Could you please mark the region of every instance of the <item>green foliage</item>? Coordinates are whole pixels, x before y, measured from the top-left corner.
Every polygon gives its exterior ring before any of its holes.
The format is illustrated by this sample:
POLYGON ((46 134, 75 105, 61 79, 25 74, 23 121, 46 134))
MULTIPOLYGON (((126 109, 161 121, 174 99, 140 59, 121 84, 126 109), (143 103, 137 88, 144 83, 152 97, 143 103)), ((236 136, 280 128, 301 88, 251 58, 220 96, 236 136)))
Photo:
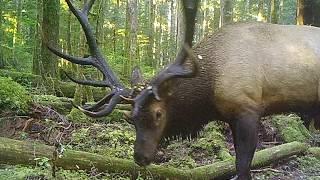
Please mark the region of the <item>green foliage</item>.
POLYGON ((37 158, 33 159, 36 161, 37 166, 43 169, 46 169, 51 167, 50 160, 49 158, 45 157, 40 157, 42 158, 37 158))
POLYGON ((175 167, 186 169, 191 169, 197 166, 196 162, 191 156, 185 155, 187 156, 183 155, 184 156, 179 155, 181 156, 176 156, 169 161, 168 165, 175 167))
POLYGON ((5 167, 0 167, 0 179, 4 179, 2 180, 9 179, 21 180, 30 179, 46 179, 51 180, 80 179, 89 179, 89 175, 83 171, 79 170, 78 171, 62 170, 58 170, 56 173, 56 177, 52 177, 52 173, 51 168, 43 168, 47 166, 37 167, 30 167, 14 166, 16 167, 10 166, 3 166, 5 167))
POLYGON ((279 130, 282 137, 285 142, 291 142, 295 141, 306 142, 310 137, 309 131, 306 128, 301 120, 301 118, 296 115, 292 114, 288 115, 281 115, 273 116, 272 118, 272 122, 277 129, 279 130))
POLYGON ((36 84, 41 81, 41 76, 34 75, 30 73, 25 73, 14 71, 1 69, 0 72, 0 76, 5 77, 9 77, 13 79, 15 81, 23 86, 30 88, 32 87, 34 83, 36 84))
POLYGON ((69 118, 67 119, 74 123, 86 123, 91 121, 91 119, 78 109, 76 108, 72 108, 72 109, 68 115, 65 117, 69 118))
POLYGON ((177 140, 170 143, 167 148, 168 154, 170 154, 171 159, 165 164, 168 165, 181 168, 193 168, 200 165, 209 164, 218 161, 227 159, 232 158, 226 146, 225 136, 223 134, 223 126, 217 122, 210 122, 203 130, 196 139, 190 140, 182 140, 184 141, 177 140))
POLYGON ((317 157, 310 156, 306 155, 308 156, 302 156, 298 158, 299 168, 300 169, 305 173, 310 173, 319 172, 320 166, 320 159, 315 158, 317 157))
POLYGON ((107 122, 118 122, 122 123, 120 122, 125 122, 124 116, 122 111, 117 109, 114 109, 112 113, 106 117, 102 119, 109 121, 107 122))
POLYGON ((135 132, 133 128, 127 124, 113 123, 115 124, 109 124, 105 126, 94 124, 89 128, 83 128, 79 129, 72 133, 72 146, 73 148, 101 154, 111 156, 122 158, 131 159, 133 156, 133 146, 135 139, 135 132))
POLYGON ((15 82, 10 78, 2 77, 0 77, 0 112, 9 111, 13 111, 19 114, 24 113, 26 113, 28 109, 31 102, 31 98, 28 94, 24 87, 23 87, 19 84, 15 82))
POLYGON ((225 136, 222 132, 222 128, 223 128, 219 123, 215 122, 210 122, 204 129, 202 133, 201 137, 198 138, 196 142, 191 145, 193 149, 193 151, 200 151, 206 154, 217 154, 219 159, 224 160, 231 158, 231 156, 228 152, 228 151, 226 147, 226 141, 225 136))
POLYGON ((72 106, 69 101, 70 101, 70 99, 62 97, 59 97, 51 95, 32 95, 33 102, 36 104, 39 104, 45 106, 50 107, 54 109, 58 112, 62 114, 68 114, 72 106))

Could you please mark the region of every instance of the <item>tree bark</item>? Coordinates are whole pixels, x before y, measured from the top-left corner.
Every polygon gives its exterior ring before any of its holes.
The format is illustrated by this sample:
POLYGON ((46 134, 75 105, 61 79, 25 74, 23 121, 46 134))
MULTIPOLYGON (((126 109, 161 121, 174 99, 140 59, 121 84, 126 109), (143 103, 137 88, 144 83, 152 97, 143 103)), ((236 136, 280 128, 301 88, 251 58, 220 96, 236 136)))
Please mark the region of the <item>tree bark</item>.
POLYGON ((270 11, 271 11, 270 14, 270 22, 276 24, 278 23, 278 18, 279 20, 278 15, 278 2, 275 0, 271 0, 270 5, 271 6, 270 11))
POLYGON ((258 19, 256 20, 261 21, 265 22, 264 9, 264 0, 259 0, 258 9, 258 19))
MULTIPOLYGON (((235 165, 234 160, 229 160, 188 170, 183 170, 171 167, 164 167, 156 165, 151 165, 146 168, 142 168, 136 165, 133 161, 115 158, 79 151, 69 150, 65 150, 61 158, 55 157, 53 155, 55 151, 54 147, 49 146, 33 142, 24 142, 0 137, 0 163, 13 164, 36 165, 35 158, 48 157, 55 166, 64 168, 65 169, 78 170, 80 169, 90 171, 94 166, 98 171, 119 172, 128 172, 134 175, 139 172, 145 175, 150 175, 155 178, 156 177, 174 179, 211 179, 225 177, 235 174, 235 165)), ((280 159, 305 152, 308 148, 306 144, 297 142, 292 142, 267 149, 257 152, 253 160, 252 167, 255 168, 261 167, 272 163, 280 159)))
POLYGON ((232 23, 233 21, 233 0, 220 0, 221 11, 220 15, 221 13, 220 20, 220 27, 221 27, 226 24, 232 23))
POLYGON ((3 47, 2 47, 4 43, 4 33, 2 25, 3 27, 3 17, 2 19, 3 13, 2 13, 4 6, 3 0, 0 0, 0 68, 4 66, 3 47))
POLYGON ((50 77, 55 78, 57 75, 57 70, 58 60, 57 56, 56 56, 47 49, 47 47, 46 43, 50 43, 52 47, 58 47, 59 35, 59 17, 60 1, 58 0, 43 0, 43 11, 42 28, 43 42, 41 46, 41 74, 45 77, 50 77))
POLYGON ((36 29, 36 32, 34 36, 35 41, 35 45, 33 51, 33 60, 32 69, 32 73, 36 75, 40 75, 41 74, 40 70, 41 66, 41 47, 40 49, 41 43, 41 28, 39 24, 41 24, 42 14, 42 9, 43 11, 42 5, 42 1, 40 0, 38 1, 37 2, 37 21, 35 29, 36 29))
POLYGON ((147 64, 152 67, 153 67, 154 59, 155 59, 154 54, 155 53, 154 50, 154 15, 155 17, 154 8, 155 6, 153 0, 149 0, 148 8, 149 12, 148 21, 148 35, 147 33, 149 43, 147 52, 148 56, 148 59, 147 64))
POLYGON ((125 67, 126 72, 125 73, 127 77, 130 77, 130 74, 133 66, 139 64, 138 59, 138 52, 137 54, 138 48, 137 34, 138 32, 138 1, 136 0, 129 0, 127 1, 128 5, 128 17, 127 15, 128 21, 128 40, 127 38, 128 44, 128 61, 126 69, 125 67))
POLYGON ((320 27, 320 3, 317 2, 319 1, 309 0, 298 0, 297 3, 297 24, 300 25, 310 25, 320 27))

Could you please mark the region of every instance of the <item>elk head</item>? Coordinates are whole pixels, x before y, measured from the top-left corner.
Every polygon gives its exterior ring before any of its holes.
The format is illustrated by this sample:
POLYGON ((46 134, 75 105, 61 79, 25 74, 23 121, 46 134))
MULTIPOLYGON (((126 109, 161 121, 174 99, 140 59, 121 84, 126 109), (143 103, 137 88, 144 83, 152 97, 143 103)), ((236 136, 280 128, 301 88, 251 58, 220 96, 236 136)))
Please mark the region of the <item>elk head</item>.
MULTIPOLYGON (((103 75, 103 81, 81 80, 77 80, 67 74, 72 81, 83 85, 88 85, 98 87, 107 87, 111 89, 111 93, 107 95, 94 105, 85 107, 77 107, 88 116, 95 117, 100 117, 109 115, 118 103, 123 102, 131 103, 133 107, 131 114, 130 122, 134 124, 136 129, 136 139, 134 151, 135 151, 134 157, 137 164, 145 166, 149 164, 153 159, 158 145, 164 134, 167 124, 167 102, 170 101, 170 80, 177 78, 187 78, 196 77, 198 70, 198 65, 195 57, 191 49, 194 31, 194 26, 198 0, 183 0, 184 13, 186 21, 186 31, 184 40, 185 44, 174 62, 162 71, 150 82, 149 86, 141 91, 136 97, 132 99, 134 89, 125 88, 118 79, 107 64, 107 59, 103 57, 96 41, 92 28, 89 23, 88 18, 88 14, 95 0, 87 0, 82 10, 77 9, 71 0, 66 0, 69 7, 72 12, 77 18, 81 25, 85 33, 90 52, 90 56, 85 58, 75 57, 65 54, 55 48, 48 45, 48 49, 58 56, 76 64, 83 65, 91 65, 97 68, 103 75), (190 60, 189 68, 185 64, 186 60, 190 60)), ((141 76, 138 69, 134 69, 132 83, 140 82, 141 76)))
POLYGON ((174 62, 161 72, 151 81, 150 85, 139 94, 134 100, 134 105, 131 118, 134 123, 136 130, 136 140, 134 150, 134 158, 137 164, 144 166, 148 165, 153 161, 159 142, 164 135, 167 127, 169 118, 167 109, 171 107, 167 106, 167 105, 170 100, 170 86, 171 88, 170 80, 176 78, 191 78, 196 76, 198 72, 198 66, 195 55, 193 53, 190 48, 192 45, 196 13, 199 0, 183 0, 184 14, 186 21, 186 31, 184 40, 185 44, 174 62), (188 56, 191 61, 191 69, 187 69, 184 65, 188 56))

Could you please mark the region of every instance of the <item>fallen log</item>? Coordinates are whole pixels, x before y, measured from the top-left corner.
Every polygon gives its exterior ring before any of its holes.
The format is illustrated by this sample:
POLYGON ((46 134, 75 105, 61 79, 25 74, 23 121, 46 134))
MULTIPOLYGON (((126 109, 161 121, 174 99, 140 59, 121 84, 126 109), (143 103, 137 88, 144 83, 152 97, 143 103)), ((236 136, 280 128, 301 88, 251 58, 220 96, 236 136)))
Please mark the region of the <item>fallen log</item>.
MULTIPOLYGON (((73 98, 61 97, 59 97, 51 95, 34 95, 33 97, 35 102, 38 104, 54 108, 56 110, 60 113, 63 114, 68 114, 71 110, 73 107, 72 103, 71 103, 73 100, 73 98)), ((120 110, 131 111, 132 106, 129 104, 117 104, 115 108, 116 109, 120 110)), ((92 103, 87 103, 87 105, 91 105, 96 104, 91 102, 92 103)), ((107 103, 106 105, 102 107, 104 107, 108 105, 107 103)))
MULTIPOLYGON (((0 76, 5 77, 9 77, 13 79, 15 81, 28 89, 37 88, 38 88, 45 85, 46 89, 50 89, 51 88, 47 86, 52 86, 54 90, 54 94, 58 96, 72 98, 73 99, 77 84, 70 82, 61 81, 57 79, 48 78, 49 82, 50 83, 45 83, 43 77, 38 75, 36 75, 29 73, 25 73, 14 71, 2 69, 0 69, 0 76)), ((107 92, 107 91, 102 88, 93 88, 93 95, 94 99, 98 101, 99 100, 104 97, 107 92)))
MULTIPOLYGON (((294 142, 288 143, 276 146, 256 152, 252 162, 252 169, 263 167, 278 161, 279 160, 295 155, 300 154, 307 151, 308 147, 305 143, 296 142, 296 141, 294 142)), ((219 162, 212 164, 208 165, 195 168, 195 169, 190 170, 193 175, 193 179, 210 179, 233 176, 236 172, 235 164, 234 160, 228 160, 226 161, 219 162)))
MULTIPOLYGON (((162 177, 182 179, 188 179, 189 175, 188 172, 179 169, 168 167, 164 167, 156 165, 152 165, 147 168, 142 168, 135 164, 133 161, 111 157, 109 157, 91 153, 72 150, 65 150, 62 157, 55 160, 54 164, 58 167, 62 167, 63 169, 74 170, 85 170, 90 171, 93 166, 99 171, 116 172, 128 172, 133 175, 135 175, 140 172, 146 175, 151 175, 155 177, 162 177)), ((31 142, 14 140, 0 137, 0 164, 8 164, 15 165, 19 164, 28 165, 36 165, 36 158, 40 158, 45 157, 51 160, 55 159, 53 158, 53 153, 55 152, 55 148, 51 146, 44 145, 36 142, 31 142)))
MULTIPOLYGON (((156 165, 151 165, 146 168, 138 167, 133 161, 99 155, 91 153, 71 150, 65 150, 62 157, 54 160, 55 165, 64 169, 77 170, 85 170, 90 171, 93 166, 99 171, 116 172, 127 172, 134 175, 139 172, 147 176, 174 179, 210 179, 229 176, 235 174, 235 169, 234 160, 229 160, 208 165, 189 170, 183 170, 171 167, 167 167, 156 165)), ((46 157, 53 160, 54 147, 41 144, 34 142, 24 142, 0 137, 0 164, 8 164, 15 165, 19 164, 28 165, 36 165, 36 158, 46 157)), ((280 159, 305 152, 309 148, 306 144, 298 142, 293 142, 262 150, 256 153, 253 162, 253 167, 256 168, 270 164, 280 159)))

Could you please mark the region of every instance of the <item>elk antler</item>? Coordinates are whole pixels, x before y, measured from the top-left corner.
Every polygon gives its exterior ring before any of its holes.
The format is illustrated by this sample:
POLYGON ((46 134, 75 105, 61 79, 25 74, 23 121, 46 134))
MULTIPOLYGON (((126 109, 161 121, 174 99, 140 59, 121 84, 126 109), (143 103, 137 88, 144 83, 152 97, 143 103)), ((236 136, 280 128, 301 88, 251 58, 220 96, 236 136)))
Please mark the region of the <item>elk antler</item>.
POLYGON ((88 85, 96 87, 108 87, 111 89, 111 93, 107 95, 94 105, 87 107, 83 107, 75 106, 89 116, 94 117, 100 117, 105 116, 111 113, 117 104, 122 100, 121 96, 125 97, 128 96, 130 91, 124 87, 115 75, 107 63, 107 60, 102 54, 97 43, 96 38, 93 31, 88 19, 88 15, 90 10, 94 4, 95 0, 86 0, 82 10, 76 8, 72 0, 66 0, 67 5, 71 11, 76 17, 80 23, 85 34, 90 53, 90 56, 84 58, 71 56, 62 52, 59 50, 47 44, 49 50, 58 56, 73 63, 81 65, 90 65, 96 67, 103 75, 103 81, 83 80, 77 80, 66 74, 69 79, 74 82, 80 84, 84 85, 88 85))

